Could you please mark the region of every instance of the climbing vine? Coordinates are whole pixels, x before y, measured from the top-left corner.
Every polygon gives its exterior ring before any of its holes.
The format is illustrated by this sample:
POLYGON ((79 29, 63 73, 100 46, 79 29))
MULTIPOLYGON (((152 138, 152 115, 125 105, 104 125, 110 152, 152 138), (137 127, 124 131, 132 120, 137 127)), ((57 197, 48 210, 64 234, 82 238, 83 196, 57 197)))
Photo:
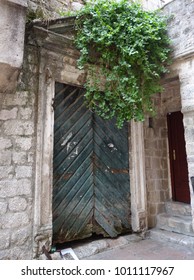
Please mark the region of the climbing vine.
POLYGON ((151 96, 155 93, 161 91, 160 80, 161 75, 167 71, 170 50, 169 45, 169 40, 166 29, 167 29, 166 20, 159 11, 150 12, 144 10, 139 4, 125 0, 96 0, 87 3, 78 13, 76 19, 76 37, 75 42, 77 47, 80 51, 80 57, 78 61, 78 67, 81 69, 85 68, 88 73, 85 85, 86 91, 85 95, 87 106, 92 110, 105 119, 109 119, 116 117, 116 122, 118 127, 122 127, 123 123, 132 119, 140 121, 144 120, 145 113, 153 113, 154 109, 151 96))

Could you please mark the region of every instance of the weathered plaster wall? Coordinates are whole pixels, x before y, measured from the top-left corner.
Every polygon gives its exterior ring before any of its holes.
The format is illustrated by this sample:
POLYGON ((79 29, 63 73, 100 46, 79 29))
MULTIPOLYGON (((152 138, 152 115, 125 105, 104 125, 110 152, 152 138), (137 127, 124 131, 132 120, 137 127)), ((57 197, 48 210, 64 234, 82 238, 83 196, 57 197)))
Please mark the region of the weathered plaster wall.
POLYGON ((16 88, 16 84, 20 68, 21 68, 23 60, 24 37, 25 23, 25 17, 27 4, 27 0, 22 1, 20 0, 14 0, 8 1, 2 0, 0 3, 0 35, 1 33, 0 40, 0 92, 10 92, 16 88))

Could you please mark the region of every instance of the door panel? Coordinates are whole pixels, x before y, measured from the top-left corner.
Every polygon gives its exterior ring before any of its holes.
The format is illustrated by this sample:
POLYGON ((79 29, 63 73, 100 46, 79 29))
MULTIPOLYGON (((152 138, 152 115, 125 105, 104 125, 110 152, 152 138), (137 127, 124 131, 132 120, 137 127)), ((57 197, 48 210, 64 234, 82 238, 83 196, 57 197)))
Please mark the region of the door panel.
POLYGON ((176 112, 168 114, 167 118, 168 122, 169 150, 170 159, 171 173, 172 188, 173 200, 186 203, 190 203, 190 196, 188 178, 188 170, 186 152, 184 134, 183 120, 183 116, 181 112, 176 112))
POLYGON ((107 231, 109 236, 114 237, 123 232, 124 228, 130 228, 130 218, 129 203, 130 199, 129 186, 129 174, 128 151, 128 126, 126 123, 121 130, 116 129, 113 121, 104 121, 99 117, 95 115, 94 118, 94 152, 95 158, 94 162, 95 182, 95 204, 94 219, 104 235, 106 235, 107 231), (106 220, 106 233, 103 229, 106 220))
POLYGON ((116 129, 113 121, 104 121, 86 108, 84 104, 83 89, 58 83, 56 83, 56 94, 54 103, 55 113, 54 138, 53 180, 53 243, 59 243, 88 237, 94 233, 114 237, 123 232, 131 230, 130 219, 130 201, 129 178, 128 147, 128 125, 126 124, 122 130, 116 129))

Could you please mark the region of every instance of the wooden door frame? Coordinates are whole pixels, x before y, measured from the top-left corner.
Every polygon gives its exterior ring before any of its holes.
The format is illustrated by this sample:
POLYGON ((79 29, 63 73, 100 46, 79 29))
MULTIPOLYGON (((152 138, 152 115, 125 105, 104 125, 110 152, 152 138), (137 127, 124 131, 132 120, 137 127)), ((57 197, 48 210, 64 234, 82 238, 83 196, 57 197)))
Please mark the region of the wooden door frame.
MULTIPOLYGON (((171 190, 172 195, 172 199, 173 201, 175 197, 174 182, 174 173, 172 165, 172 159, 173 161, 172 154, 171 152, 170 154, 170 150, 172 150, 171 144, 171 140, 170 131, 168 129, 168 145, 169 153, 168 151, 169 156, 169 160, 170 174, 171 190)), ((170 111, 167 115, 167 119, 166 117, 167 122, 167 126, 169 126, 168 121, 168 116, 171 112, 170 111)))
MULTIPOLYGON (((39 81, 37 121, 36 156, 35 181, 34 197, 33 234, 33 257, 35 258, 41 254, 43 244, 49 250, 52 244, 52 192, 53 170, 52 166, 53 156, 54 119, 54 111, 52 106, 55 93, 55 81, 62 83, 70 84, 78 87, 83 86, 83 83, 85 75, 83 71, 78 70, 76 67, 71 65, 70 69, 73 71, 73 75, 64 69, 67 69, 67 65, 63 55, 54 53, 45 49, 41 49, 40 58, 39 81)), ((131 148, 131 158, 129 155, 130 167, 131 206, 132 218, 132 229, 136 232, 140 232, 147 229, 147 203, 145 171, 144 139, 143 134, 143 123, 131 121, 131 137, 129 145, 129 151, 131 148)), ((73 58, 76 66, 77 56, 73 58)))

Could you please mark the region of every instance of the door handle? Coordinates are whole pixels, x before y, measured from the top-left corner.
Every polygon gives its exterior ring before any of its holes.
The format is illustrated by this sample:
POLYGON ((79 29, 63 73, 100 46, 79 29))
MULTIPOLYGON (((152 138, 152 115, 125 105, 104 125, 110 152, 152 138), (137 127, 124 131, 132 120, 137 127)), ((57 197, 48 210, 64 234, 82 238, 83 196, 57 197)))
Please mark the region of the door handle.
POLYGON ((176 152, 174 148, 173 150, 173 159, 175 162, 176 158, 176 152))

